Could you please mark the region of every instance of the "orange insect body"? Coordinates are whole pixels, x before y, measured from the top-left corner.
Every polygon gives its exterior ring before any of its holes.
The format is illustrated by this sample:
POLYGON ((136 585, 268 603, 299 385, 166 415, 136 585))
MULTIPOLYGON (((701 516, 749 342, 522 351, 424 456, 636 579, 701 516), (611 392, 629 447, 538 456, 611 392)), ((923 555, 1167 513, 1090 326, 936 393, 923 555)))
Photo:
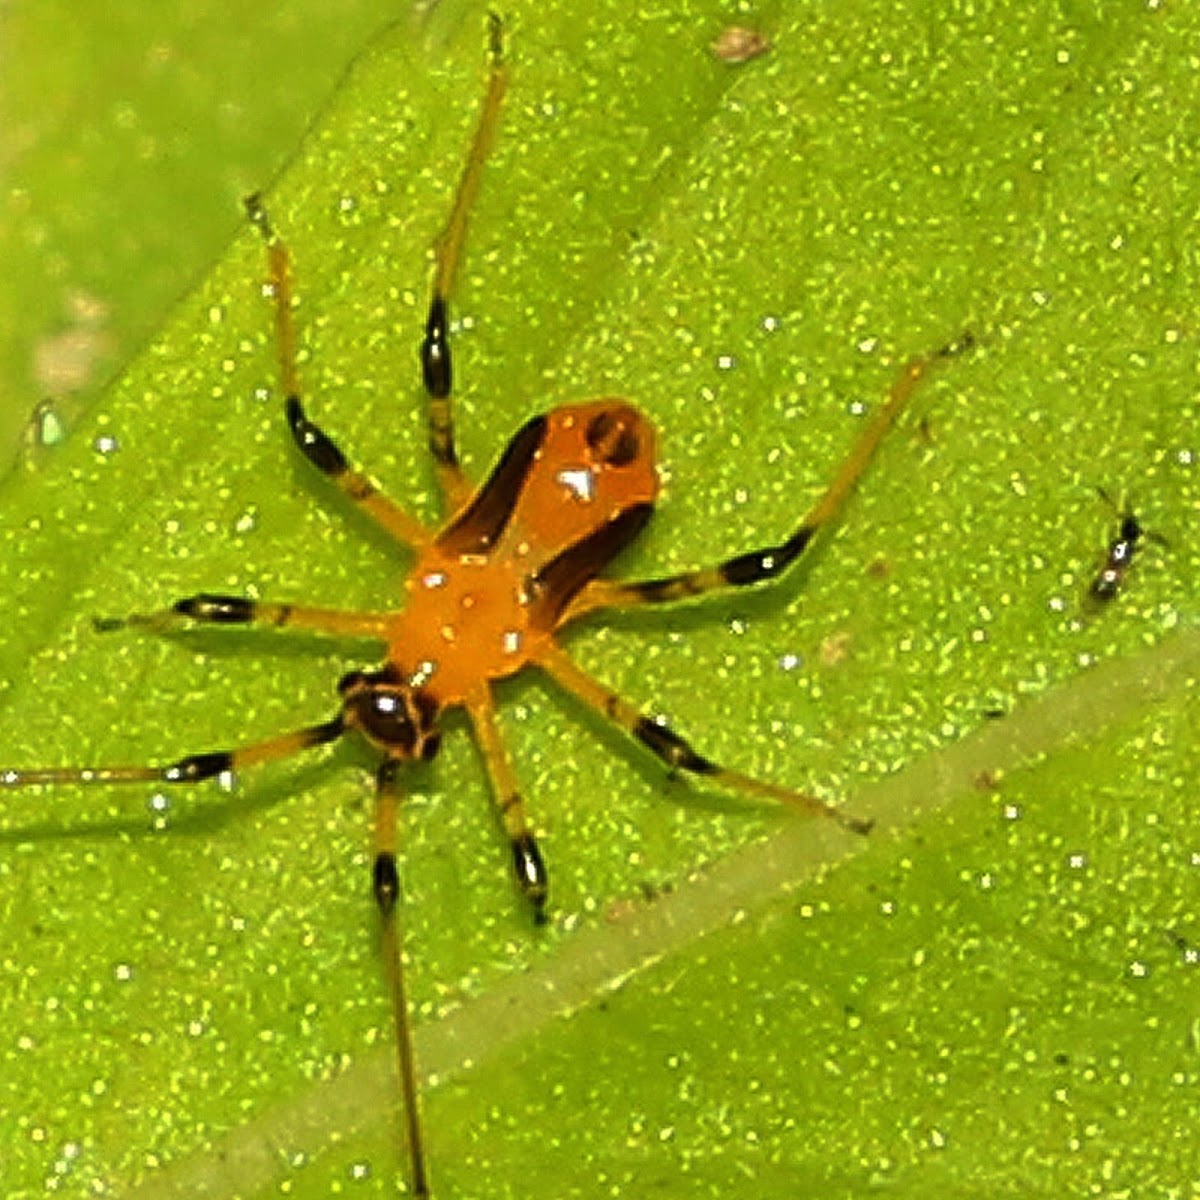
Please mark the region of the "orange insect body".
POLYGON ((384 641, 387 657, 378 671, 351 671, 339 681, 339 711, 324 722, 225 750, 192 754, 165 765, 14 768, 0 771, 0 789, 44 784, 195 783, 333 742, 353 730, 381 752, 377 770, 372 887, 382 922, 384 962, 392 1002, 413 1196, 429 1197, 397 914, 400 889, 395 829, 403 764, 435 757, 440 743, 437 718, 448 707, 464 707, 490 780, 498 816, 508 838, 515 880, 539 920, 544 919, 549 880, 497 720, 490 685, 529 666, 539 668, 581 703, 620 727, 673 771, 689 773, 735 791, 832 818, 851 831, 865 834, 871 826, 814 796, 717 764, 672 730, 577 667, 555 638, 560 629, 585 613, 665 604, 775 579, 802 555, 820 529, 834 520, 922 378, 939 361, 970 343, 970 338, 902 366, 884 403, 863 428, 825 492, 785 539, 707 567, 643 581, 620 581, 603 576, 612 559, 641 532, 658 494, 654 428, 636 408, 617 398, 561 407, 527 421, 512 438, 484 484, 472 492, 455 451, 448 303, 472 202, 507 82, 498 17, 490 25, 492 63, 484 106, 449 221, 438 247, 433 292, 420 355, 428 406, 429 445, 451 519, 435 534, 380 493, 305 413, 296 363, 288 250, 274 233, 258 197, 247 198, 248 213, 267 241, 285 419, 299 452, 388 534, 414 551, 416 563, 405 584, 406 606, 398 612, 360 613, 207 593, 184 597, 165 609, 96 622, 100 630, 136 626, 164 630, 184 624, 257 625, 384 641))
POLYGON ((487 680, 510 676, 540 657, 569 601, 640 529, 658 492, 653 426, 636 409, 620 401, 601 400, 586 404, 561 407, 529 423, 516 435, 488 481, 421 554, 405 585, 409 604, 388 624, 388 661, 411 686, 419 688, 440 707, 464 704, 487 680))

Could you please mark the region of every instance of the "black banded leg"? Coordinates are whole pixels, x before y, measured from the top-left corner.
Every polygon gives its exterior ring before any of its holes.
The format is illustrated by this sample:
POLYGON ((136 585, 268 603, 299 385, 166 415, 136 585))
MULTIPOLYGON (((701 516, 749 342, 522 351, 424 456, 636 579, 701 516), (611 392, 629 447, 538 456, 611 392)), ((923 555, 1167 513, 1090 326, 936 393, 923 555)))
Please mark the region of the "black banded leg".
POLYGON ((240 770, 247 766, 290 756, 309 748, 336 740, 346 729, 340 714, 331 721, 260 741, 233 750, 192 754, 166 766, 121 766, 0 769, 0 787, 12 788, 41 784, 107 784, 154 781, 170 784, 191 784, 240 770))
POLYGON ((708 778, 719 785, 753 796, 774 800, 810 814, 831 818, 850 831, 861 834, 868 833, 873 823, 853 817, 811 795, 755 778, 719 765, 696 752, 693 747, 675 732, 643 715, 637 707, 602 685, 582 670, 561 650, 551 649, 537 662, 555 681, 590 707, 618 725, 652 751, 673 771, 683 771, 708 778))
POLYGON ((919 384, 936 365, 974 345, 971 333, 964 333, 957 342, 947 345, 928 357, 911 360, 903 367, 893 383, 885 403, 875 412, 826 490, 790 537, 781 543, 732 557, 718 566, 642 582, 623 582, 604 579, 591 580, 580 592, 562 617, 561 625, 591 611, 606 608, 624 608, 674 602, 723 588, 748 586, 770 580, 781 574, 803 553, 817 533, 840 514, 851 492, 863 475, 881 442, 896 422, 919 384))
POLYGON ((512 850, 512 863, 518 887, 533 907, 536 921, 541 924, 545 919, 544 911, 548 890, 548 876, 535 838, 529 827, 517 779, 496 721, 495 709, 490 695, 486 692, 467 701, 467 709, 489 777, 495 803, 512 850))
POLYGON ((363 509, 394 538, 408 546, 421 547, 431 539, 423 525, 382 494, 364 474, 351 468, 341 450, 318 426, 307 418, 302 405, 295 349, 295 332, 292 317, 293 301, 289 254, 286 246, 273 229, 260 196, 255 194, 246 198, 245 205, 249 219, 259 230, 267 245, 271 290, 275 304, 277 350, 281 385, 284 392, 286 417, 293 437, 304 456, 336 484, 356 505, 363 509))
POLYGON ((396 812, 399 793, 397 778, 399 762, 388 759, 378 768, 374 840, 373 893, 381 916, 384 963, 394 1019, 399 1075, 403 1097, 407 1142, 410 1154, 412 1195, 421 1198, 429 1197, 419 1112, 415 1060, 404 977, 402 937, 397 916, 400 888, 396 859, 396 812))
POLYGON ((116 618, 97 618, 92 622, 98 632, 107 632, 128 627, 165 631, 194 624, 255 625, 302 630, 337 637, 356 637, 385 640, 388 635, 389 614, 326 609, 307 606, 259 602, 243 597, 203 593, 178 600, 170 608, 116 618))
POLYGON ((507 69, 503 55, 501 19, 492 13, 489 18, 490 73, 483 106, 463 172, 458 184, 451 214, 436 244, 436 263, 430 306, 420 353, 423 380, 428 400, 429 445, 443 493, 450 508, 456 510, 466 502, 472 490, 459 464, 455 444, 452 404, 453 376, 449 331, 448 306, 462 252, 470 212, 476 197, 483 168, 495 134, 502 100, 507 84, 507 69))

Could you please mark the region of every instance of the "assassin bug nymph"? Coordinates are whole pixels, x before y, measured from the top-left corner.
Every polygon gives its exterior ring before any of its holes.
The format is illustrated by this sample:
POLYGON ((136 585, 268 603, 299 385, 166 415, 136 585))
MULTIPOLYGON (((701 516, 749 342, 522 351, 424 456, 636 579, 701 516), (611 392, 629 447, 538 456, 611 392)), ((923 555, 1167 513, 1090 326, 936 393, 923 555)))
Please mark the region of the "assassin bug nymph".
POLYGON ((852 832, 865 833, 869 826, 810 795, 721 766, 575 665, 557 642, 560 630, 586 614, 692 599, 714 590, 755 585, 778 577, 803 553, 817 533, 835 518, 924 375, 956 346, 906 364, 820 499, 785 541, 730 558, 715 566, 639 583, 604 577, 609 562, 646 526, 656 498, 655 432, 647 417, 622 399, 608 398, 560 407, 528 420, 513 437, 481 487, 473 488, 460 468, 455 447, 448 306, 480 177, 496 127, 507 80, 499 19, 490 21, 490 67, 484 102, 447 223, 437 243, 431 297, 420 357, 428 408, 428 440, 449 519, 433 531, 382 495, 305 412, 296 364, 289 255, 257 197, 247 199, 248 215, 266 241, 285 417, 299 452, 377 524, 416 555, 401 611, 353 612, 203 593, 179 600, 166 609, 97 623, 102 630, 131 626, 158 630, 198 624, 275 626, 384 643, 384 661, 376 671, 350 671, 339 682, 340 707, 329 721, 231 749, 189 755, 167 765, 0 770, 2 788, 41 784, 193 783, 326 744, 354 730, 377 750, 373 889, 382 921, 388 985, 395 1026, 413 1194, 428 1195, 397 915, 399 883, 395 851, 395 825, 403 764, 435 757, 439 748, 439 718, 448 708, 464 708, 483 757, 500 823, 507 834, 517 885, 541 920, 547 897, 547 874, 495 716, 492 683, 530 666, 539 667, 567 691, 642 743, 670 769, 706 778, 715 784, 835 820, 852 832))

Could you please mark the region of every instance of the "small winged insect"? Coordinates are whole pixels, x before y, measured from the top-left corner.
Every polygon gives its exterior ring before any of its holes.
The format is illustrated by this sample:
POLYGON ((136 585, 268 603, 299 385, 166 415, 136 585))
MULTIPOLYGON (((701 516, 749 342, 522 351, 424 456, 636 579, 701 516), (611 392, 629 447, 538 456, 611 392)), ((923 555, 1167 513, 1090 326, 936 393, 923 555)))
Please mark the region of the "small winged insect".
POLYGON ((289 254, 257 196, 247 199, 247 212, 266 244, 285 417, 297 451, 388 535, 411 550, 416 559, 404 586, 404 606, 394 611, 358 612, 200 592, 164 609, 96 623, 98 628, 163 630, 205 624, 262 626, 376 640, 385 648, 378 669, 349 671, 337 684, 337 712, 322 723, 219 751, 190 754, 164 765, 18 768, 0 771, 0 788, 38 785, 193 784, 333 742, 349 732, 366 741, 380 756, 375 779, 373 891, 382 923, 387 980, 394 1021, 413 1195, 429 1195, 398 920, 400 891, 395 826, 405 764, 438 755, 440 718, 448 709, 464 709, 486 766, 499 822, 507 836, 515 882, 537 920, 544 920, 549 876, 526 813, 521 787, 497 725, 492 684, 534 666, 603 718, 618 725, 673 772, 687 772, 710 783, 831 820, 861 835, 870 825, 806 793, 720 765, 577 666, 559 644, 559 631, 587 614, 685 601, 717 590, 757 585, 776 578, 801 556, 818 532, 837 517, 878 447, 930 369, 968 343, 970 338, 902 366, 884 402, 866 424, 824 493, 785 540, 704 568, 644 581, 623 581, 604 574, 611 561, 647 525, 658 491, 654 429, 646 416, 622 398, 604 398, 559 407, 528 419, 510 440, 481 487, 469 483, 456 456, 449 308, 474 197, 496 128, 508 79, 499 19, 490 20, 490 67, 482 108, 449 217, 437 246, 430 305, 419 353, 428 412, 428 441, 448 518, 438 529, 428 528, 381 493, 306 412, 297 368, 289 254))
POLYGON ((1130 568, 1139 542, 1146 539, 1162 543, 1161 537, 1146 530, 1130 507, 1119 506, 1102 488, 1096 488, 1099 494, 1118 516, 1119 522, 1117 536, 1109 542, 1104 561, 1089 585, 1088 596, 1094 606, 1106 605, 1114 599, 1120 591, 1130 568))

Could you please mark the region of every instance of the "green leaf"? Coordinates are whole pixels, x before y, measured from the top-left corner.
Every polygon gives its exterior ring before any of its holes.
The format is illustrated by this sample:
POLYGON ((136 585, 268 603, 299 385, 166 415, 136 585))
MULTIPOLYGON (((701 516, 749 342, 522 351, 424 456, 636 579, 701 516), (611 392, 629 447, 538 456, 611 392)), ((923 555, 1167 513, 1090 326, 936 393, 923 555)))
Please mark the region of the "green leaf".
POLYGON ((49 0, 5 8, 0 45, 0 162, 5 184, 0 209, 0 461, 6 469, 22 433, 35 456, 39 440, 57 440, 159 328, 166 312, 220 256, 239 223, 238 197, 275 175, 368 34, 395 18, 395 5, 383 0, 294 0, 286 6, 246 5, 234 23, 187 0, 118 9, 97 0, 49 0))
MULTIPOLYGON (((973 332, 977 348, 943 364, 883 449, 843 522, 779 587, 581 628, 569 643, 577 660, 731 766, 839 799, 879 823, 866 840, 697 787, 665 786, 655 763, 534 679, 503 688, 504 725, 552 873, 554 924, 537 934, 513 897, 479 762, 457 720, 436 767, 414 775, 403 823, 406 936, 435 1196, 944 1195, 1172 1194, 1194 1186, 1197 847, 1188 792, 1197 768, 1196 329, 1195 14, 1181 8, 994 3, 941 14, 860 2, 848 12, 766 7, 736 17, 767 32, 772 52, 741 66, 715 61, 707 45, 733 18, 715 1, 656 10, 509 8, 510 89, 455 301, 461 449, 477 476, 530 411, 592 394, 628 394, 660 428, 666 490, 654 526, 621 566, 630 577, 682 569, 778 539, 819 492, 906 359, 973 332), (1082 597, 1117 523, 1095 488, 1126 497, 1150 531, 1117 601, 1089 612, 1082 597)), ((6 792, 0 831, 4 932, 0 1105, 5 1194, 161 1196, 393 1195, 405 1169, 369 886, 369 756, 351 745, 171 796, 165 817, 146 788, 6 792)), ((0 564, 9 627, 0 654, 3 756, 11 765, 166 760, 329 717, 337 678, 363 650, 278 634, 220 630, 164 639, 92 632, 90 617, 152 608, 201 589, 373 608, 395 603, 406 561, 297 460, 280 416, 261 246, 248 229, 74 437, 0 494, 0 564)), ((439 8, 421 37, 398 31, 366 55, 267 202, 293 253, 310 412, 414 514, 437 519, 416 364, 432 242, 445 215, 483 89, 484 10, 467 4, 439 8)))

